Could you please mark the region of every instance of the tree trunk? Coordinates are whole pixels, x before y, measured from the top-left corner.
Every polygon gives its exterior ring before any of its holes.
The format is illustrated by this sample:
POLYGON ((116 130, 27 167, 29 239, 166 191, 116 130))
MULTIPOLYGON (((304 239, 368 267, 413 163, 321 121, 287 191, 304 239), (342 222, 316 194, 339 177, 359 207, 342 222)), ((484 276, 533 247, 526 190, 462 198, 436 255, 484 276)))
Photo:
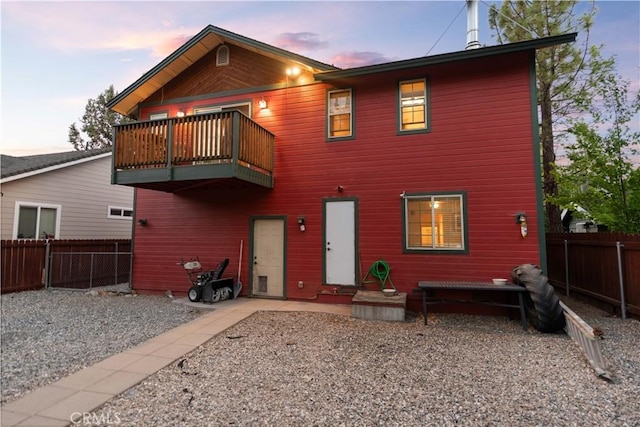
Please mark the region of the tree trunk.
POLYGON ((547 232, 555 233, 559 233, 563 232, 560 210, 556 204, 549 201, 550 198, 555 198, 558 194, 558 187, 554 176, 555 152, 552 122, 552 117, 551 88, 545 84, 541 89, 540 94, 541 120, 541 141, 543 156, 543 190, 544 194, 548 228, 547 232))

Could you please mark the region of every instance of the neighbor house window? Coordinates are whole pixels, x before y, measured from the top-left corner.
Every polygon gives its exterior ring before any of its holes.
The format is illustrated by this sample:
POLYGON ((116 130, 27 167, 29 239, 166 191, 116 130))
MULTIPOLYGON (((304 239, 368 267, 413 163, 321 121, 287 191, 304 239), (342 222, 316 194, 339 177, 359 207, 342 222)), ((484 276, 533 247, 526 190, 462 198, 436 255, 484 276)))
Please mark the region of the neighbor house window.
POLYGON ((131 219, 133 216, 133 208, 116 207, 110 206, 108 208, 108 213, 107 217, 111 219, 131 219))
POLYGON ((353 112, 352 91, 349 89, 345 90, 328 91, 328 102, 327 111, 328 115, 327 119, 328 123, 328 138, 338 138, 351 137, 353 128, 353 112))
POLYGON ((14 239, 45 239, 54 238, 59 235, 61 205, 54 205, 36 204, 21 202, 16 202, 14 225, 14 239))
POLYGON ((403 81, 399 83, 399 129, 401 132, 414 131, 423 131, 427 130, 427 86, 426 79, 419 79, 417 80, 403 81))
POLYGON ((465 199, 464 194, 419 194, 417 195, 405 195, 403 200, 405 243, 405 250, 410 251, 466 251, 464 218, 465 214, 465 199))

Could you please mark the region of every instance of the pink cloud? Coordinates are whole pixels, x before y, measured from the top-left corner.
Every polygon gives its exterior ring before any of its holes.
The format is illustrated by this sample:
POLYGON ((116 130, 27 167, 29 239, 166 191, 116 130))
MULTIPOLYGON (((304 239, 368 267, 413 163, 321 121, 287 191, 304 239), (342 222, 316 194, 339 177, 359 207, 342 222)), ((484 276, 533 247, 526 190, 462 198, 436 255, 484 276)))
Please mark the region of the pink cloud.
POLYGON ((375 52, 363 52, 351 51, 349 52, 342 52, 332 57, 329 62, 334 65, 341 68, 350 68, 378 64, 391 61, 390 59, 379 53, 375 52))
POLYGON ((300 32, 296 33, 283 33, 278 36, 275 41, 275 45, 283 49, 295 51, 312 51, 324 48, 328 46, 328 42, 320 40, 318 34, 307 32, 300 32))

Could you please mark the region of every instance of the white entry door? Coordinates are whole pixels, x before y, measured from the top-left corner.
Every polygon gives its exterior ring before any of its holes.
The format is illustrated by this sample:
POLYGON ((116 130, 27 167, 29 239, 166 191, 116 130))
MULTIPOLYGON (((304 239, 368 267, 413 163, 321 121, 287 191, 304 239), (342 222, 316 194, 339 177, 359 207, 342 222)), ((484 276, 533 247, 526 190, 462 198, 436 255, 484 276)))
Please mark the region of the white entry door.
POLYGON ((256 219, 253 224, 253 246, 252 273, 251 294, 257 296, 284 298, 284 232, 285 228, 283 219, 256 219))
POLYGON ((327 285, 355 286, 357 284, 356 271, 356 200, 325 200, 325 240, 324 244, 325 256, 325 281, 327 285))

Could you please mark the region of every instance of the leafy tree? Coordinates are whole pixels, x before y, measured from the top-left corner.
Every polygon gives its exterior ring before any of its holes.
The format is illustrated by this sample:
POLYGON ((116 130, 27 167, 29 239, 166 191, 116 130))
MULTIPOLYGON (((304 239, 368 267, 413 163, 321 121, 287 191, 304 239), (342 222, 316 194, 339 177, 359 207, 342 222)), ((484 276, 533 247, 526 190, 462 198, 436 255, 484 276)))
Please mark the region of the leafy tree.
POLYGON ((69 128, 69 141, 76 150, 81 151, 107 147, 110 147, 112 143, 112 126, 120 123, 124 123, 130 121, 130 119, 110 110, 105 106, 117 95, 112 84, 107 89, 94 99, 89 99, 85 108, 85 112, 80 120, 82 125, 81 130, 89 139, 83 138, 75 123, 71 124, 69 128))
POLYGON ((556 156, 555 139, 562 136, 562 130, 567 130, 567 121, 570 115, 583 110, 588 106, 590 98, 589 93, 592 84, 604 70, 610 70, 613 61, 601 59, 599 52, 599 46, 589 46, 589 33, 596 12, 595 3, 591 2, 591 7, 580 16, 576 16, 577 0, 505 0, 499 9, 492 5, 489 11, 489 26, 494 30, 499 43, 514 42, 574 32, 579 32, 584 41, 581 45, 565 44, 538 50, 536 54, 536 65, 538 98, 541 126, 540 140, 542 148, 543 186, 548 226, 550 232, 561 232, 560 208, 552 201, 559 194, 554 172, 556 156))
POLYGON ((568 132, 575 135, 576 143, 567 149, 567 155, 571 163, 566 166, 558 166, 557 176, 561 191, 556 201, 567 206, 571 203, 577 204, 588 211, 594 220, 607 225, 611 230, 632 233, 640 233, 640 169, 634 167, 632 157, 639 153, 640 139, 640 131, 632 131, 628 123, 635 123, 640 109, 640 92, 629 100, 629 82, 612 73, 608 73, 593 90, 594 101, 587 116, 575 120, 568 132))

